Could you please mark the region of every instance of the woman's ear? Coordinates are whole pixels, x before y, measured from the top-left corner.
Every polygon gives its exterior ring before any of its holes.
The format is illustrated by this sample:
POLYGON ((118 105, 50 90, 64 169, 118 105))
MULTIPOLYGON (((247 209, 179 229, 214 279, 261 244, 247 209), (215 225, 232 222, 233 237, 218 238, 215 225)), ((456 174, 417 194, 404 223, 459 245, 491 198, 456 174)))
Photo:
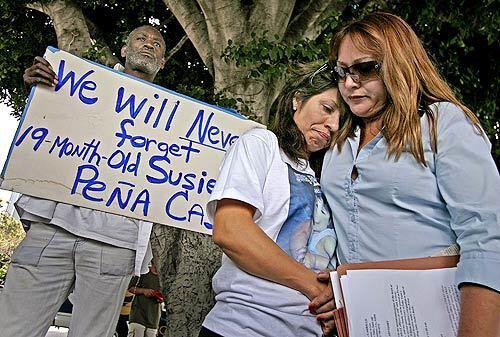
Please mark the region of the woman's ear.
POLYGON ((292 102, 292 109, 295 111, 300 110, 301 100, 300 95, 297 91, 294 95, 292 102))

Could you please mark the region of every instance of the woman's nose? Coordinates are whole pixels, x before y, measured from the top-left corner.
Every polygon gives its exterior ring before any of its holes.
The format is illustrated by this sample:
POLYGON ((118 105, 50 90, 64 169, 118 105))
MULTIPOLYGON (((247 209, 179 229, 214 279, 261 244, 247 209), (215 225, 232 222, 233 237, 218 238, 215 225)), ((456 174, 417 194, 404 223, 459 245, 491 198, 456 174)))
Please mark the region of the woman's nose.
POLYGON ((339 127, 339 112, 337 111, 335 112, 329 116, 325 122, 325 126, 330 132, 334 132, 338 131, 339 127))
POLYGON ((346 88, 359 87, 359 81, 356 75, 347 74, 344 81, 344 85, 346 88))

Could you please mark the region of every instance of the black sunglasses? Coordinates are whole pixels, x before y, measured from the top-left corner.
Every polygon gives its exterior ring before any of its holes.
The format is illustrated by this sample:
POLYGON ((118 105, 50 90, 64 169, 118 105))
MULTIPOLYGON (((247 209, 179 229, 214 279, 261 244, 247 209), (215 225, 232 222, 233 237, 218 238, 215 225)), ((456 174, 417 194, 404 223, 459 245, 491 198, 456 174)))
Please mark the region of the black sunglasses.
POLYGON ((354 64, 348 67, 343 67, 339 65, 334 66, 333 68, 338 78, 338 82, 344 82, 348 74, 355 83, 359 83, 366 80, 376 78, 379 74, 381 68, 381 64, 376 61, 367 61, 354 64))
POLYGON ((321 73, 326 71, 332 79, 336 77, 336 75, 332 65, 330 62, 327 62, 323 64, 310 75, 309 78, 310 85, 313 86, 313 81, 316 76, 321 73))

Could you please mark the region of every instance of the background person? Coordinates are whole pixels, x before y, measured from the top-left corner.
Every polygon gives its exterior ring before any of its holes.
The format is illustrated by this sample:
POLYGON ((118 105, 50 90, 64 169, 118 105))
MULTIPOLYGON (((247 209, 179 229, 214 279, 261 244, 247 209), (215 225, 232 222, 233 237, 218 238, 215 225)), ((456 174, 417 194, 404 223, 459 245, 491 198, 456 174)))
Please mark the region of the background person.
POLYGON ((127 288, 120 313, 117 324, 116 329, 116 333, 117 337, 127 337, 128 335, 128 322, 131 309, 132 305, 132 302, 134 294, 130 293, 127 288))
MULTIPOLYGON (((151 228, 150 223, 53 201, 23 195, 16 205, 23 222, 31 223, 31 228, 12 256, 12 263, 9 268, 4 289, 0 298, 0 337, 44 337, 59 308, 73 289, 74 303, 68 337, 100 337, 113 336, 124 297, 116 295, 124 293, 136 268, 136 273, 140 268, 143 257, 135 255, 135 250, 148 245, 151 228), (21 324, 20 317, 29 324, 21 324)), ((132 31, 120 52, 125 59, 124 73, 152 82, 158 71, 164 67, 165 42, 159 31, 150 26, 142 26, 132 31)), ((26 70, 23 78, 26 83, 53 86, 57 83, 57 76, 48 62, 41 57, 35 57, 34 64, 26 70)))
MULTIPOLYGON (((334 63, 340 91, 346 109, 345 122, 334 138, 332 147, 325 156, 321 184, 332 210, 338 238, 338 255, 340 263, 399 259, 432 256, 455 244, 460 246, 460 260, 455 278, 461 293, 461 310, 458 336, 499 336, 500 288, 500 177, 490 152, 491 146, 475 115, 457 99, 450 88, 438 73, 413 30, 399 17, 386 13, 374 13, 347 26, 334 36, 331 43, 330 58, 334 63)), ((329 314, 320 308, 326 298, 313 300, 312 307, 322 312, 321 319, 327 319, 329 314)))
POLYGON ((314 227, 328 230, 327 234, 312 245, 322 254, 322 259, 311 261, 319 270, 335 264, 334 252, 336 239, 326 202, 316 202, 323 197, 313 167, 320 167, 324 149, 328 147, 333 133, 338 129, 339 111, 337 104, 337 90, 330 73, 324 66, 315 71, 311 68, 301 68, 280 94, 274 123, 270 129, 253 129, 241 136, 226 155, 207 209, 214 221, 213 240, 224 252, 222 265, 213 278, 216 304, 205 319, 199 336, 322 336, 321 326, 308 310, 309 301, 330 285, 317 281, 315 272, 304 265, 304 259, 310 251, 309 245, 314 227), (317 244, 322 239, 333 241, 333 246, 317 244), (317 226, 313 225, 315 220, 325 222, 317 226), (314 207, 325 207, 319 211, 314 207), (326 260, 323 254, 330 254, 326 260))
POLYGON ((160 304, 164 300, 161 291, 160 283, 156 266, 152 263, 147 274, 132 278, 129 289, 130 292, 135 295, 133 300, 129 318, 129 337, 156 337, 157 335, 161 312, 161 308, 160 304))

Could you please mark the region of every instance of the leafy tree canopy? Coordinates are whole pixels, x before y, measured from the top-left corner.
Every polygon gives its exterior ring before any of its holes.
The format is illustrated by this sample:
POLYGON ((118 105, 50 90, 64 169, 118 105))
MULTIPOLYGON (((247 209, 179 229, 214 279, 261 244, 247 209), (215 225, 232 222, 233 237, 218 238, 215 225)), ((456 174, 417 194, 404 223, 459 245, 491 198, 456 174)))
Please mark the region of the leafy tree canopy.
MULTIPOLYGON (((498 1, 488 0, 450 0, 434 1, 388 0, 368 1, 356 1, 341 12, 332 11, 331 15, 320 23, 322 33, 314 40, 304 39, 291 48, 278 37, 270 34, 253 34, 251 42, 229 41, 222 58, 229 62, 235 62, 240 67, 248 67, 250 77, 271 83, 285 77, 288 64, 295 62, 305 62, 326 58, 329 40, 332 33, 339 25, 373 11, 380 10, 396 13, 406 19, 419 35, 444 76, 467 105, 477 113, 494 146, 494 154, 498 162, 500 156, 498 90, 500 79, 497 57, 500 53, 498 38, 500 19, 498 11, 498 1)), ((51 1, 0 0, 0 28, 3 33, 0 37, 0 100, 12 107, 16 116, 22 111, 27 92, 22 82, 22 71, 32 63, 33 56, 42 54, 47 45, 58 45, 51 19, 43 13, 27 7, 36 3, 43 4, 51 1)), ((163 1, 155 0, 140 1, 96 0, 74 1, 82 10, 87 19, 87 23, 95 45, 83 55, 98 61, 103 46, 108 46, 115 56, 119 56, 119 51, 128 32, 139 25, 149 23, 155 25, 164 33, 168 50, 174 48, 185 34, 179 23, 163 1)), ((214 79, 200 58, 192 44, 188 40, 169 60, 165 71, 160 73, 156 82, 163 86, 205 101, 235 108, 240 98, 226 98, 223 92, 214 93, 214 79)), ((248 7, 254 2, 246 1, 248 7)))

